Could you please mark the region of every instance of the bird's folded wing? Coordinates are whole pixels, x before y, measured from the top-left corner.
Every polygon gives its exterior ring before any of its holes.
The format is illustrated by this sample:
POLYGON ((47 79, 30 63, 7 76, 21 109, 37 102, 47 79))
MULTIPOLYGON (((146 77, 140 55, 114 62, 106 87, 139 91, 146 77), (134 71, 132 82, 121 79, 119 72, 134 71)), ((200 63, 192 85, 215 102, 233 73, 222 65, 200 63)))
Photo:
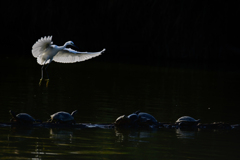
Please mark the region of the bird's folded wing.
POLYGON ((102 51, 96 52, 80 52, 73 50, 70 48, 65 48, 65 49, 60 51, 53 57, 53 61, 63 63, 72 63, 77 62, 84 61, 97 56, 101 55, 105 50, 104 48, 102 51))
POLYGON ((36 42, 32 47, 32 52, 33 56, 37 58, 38 56, 42 54, 45 50, 47 48, 52 44, 52 36, 47 36, 49 37, 44 37, 43 39, 43 37, 36 42))

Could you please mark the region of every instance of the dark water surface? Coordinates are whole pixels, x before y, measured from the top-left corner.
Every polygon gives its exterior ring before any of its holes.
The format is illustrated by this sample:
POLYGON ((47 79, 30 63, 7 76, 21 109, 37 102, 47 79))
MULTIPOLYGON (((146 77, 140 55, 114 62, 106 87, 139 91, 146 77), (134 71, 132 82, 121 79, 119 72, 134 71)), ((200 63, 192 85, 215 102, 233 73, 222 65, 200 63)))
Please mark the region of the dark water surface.
MULTIPOLYGON (((79 111, 75 118, 78 123, 111 123, 119 116, 123 114, 129 114, 137 110, 141 110, 150 113, 160 122, 173 122, 181 116, 188 115, 197 119, 201 119, 203 123, 221 121, 233 124, 240 123, 239 112, 239 88, 240 72, 222 67, 211 68, 204 66, 177 67, 169 65, 164 67, 154 66, 97 62, 93 60, 74 64, 66 64, 52 63, 49 67, 50 84, 46 89, 44 81, 40 88, 38 84, 40 77, 40 67, 33 58, 2 58, 1 63, 1 81, 0 122, 8 122, 10 118, 8 111, 12 109, 16 112, 27 112, 37 119, 45 120, 49 119, 49 115, 58 111, 65 111, 70 112, 76 109, 79 111)), ((148 130, 83 129, 51 129, 9 128, 0 128, 0 159, 68 159, 72 158, 91 159, 213 159, 239 159, 240 142, 239 131, 227 130, 217 130, 183 131, 174 129, 148 130)))

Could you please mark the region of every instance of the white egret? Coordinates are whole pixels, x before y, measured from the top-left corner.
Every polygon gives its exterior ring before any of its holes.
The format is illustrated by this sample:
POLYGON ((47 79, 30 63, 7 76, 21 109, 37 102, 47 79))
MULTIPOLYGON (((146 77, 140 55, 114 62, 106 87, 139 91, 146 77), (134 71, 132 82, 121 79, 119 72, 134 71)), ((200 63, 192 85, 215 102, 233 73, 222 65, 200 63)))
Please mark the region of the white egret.
POLYGON ((77 48, 72 41, 69 41, 67 42, 62 46, 53 45, 52 38, 52 36, 48 36, 40 39, 32 46, 32 54, 36 59, 37 57, 37 62, 41 65, 43 65, 41 69, 41 78, 39 84, 40 87, 44 76, 43 75, 43 70, 45 65, 47 64, 46 68, 45 66, 45 71, 47 74, 48 79, 44 79, 48 82, 46 82, 46 87, 48 87, 49 79, 49 78, 48 74, 46 70, 49 64, 53 61, 61 63, 72 63, 79 62, 101 55, 105 50, 104 48, 102 51, 96 52, 82 52, 76 51, 70 48, 66 48, 67 45, 69 45, 73 46, 77 48))

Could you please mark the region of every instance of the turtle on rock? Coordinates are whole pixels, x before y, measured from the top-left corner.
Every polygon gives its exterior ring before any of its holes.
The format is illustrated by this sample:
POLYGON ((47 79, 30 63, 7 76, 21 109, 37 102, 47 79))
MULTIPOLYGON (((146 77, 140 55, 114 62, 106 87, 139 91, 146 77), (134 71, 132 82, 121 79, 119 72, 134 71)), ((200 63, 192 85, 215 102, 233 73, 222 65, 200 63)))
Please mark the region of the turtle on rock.
POLYGON ((141 111, 137 111, 127 116, 125 115, 120 116, 115 120, 114 125, 121 127, 120 126, 128 127, 132 127, 132 126, 137 124, 138 118, 139 118, 138 115, 140 112, 141 111))
POLYGON ((151 115, 147 113, 138 111, 135 112, 127 116, 125 115, 121 115, 123 116, 118 117, 114 123, 116 126, 133 127, 146 127, 159 126, 159 124, 155 118, 151 115))
POLYGON ((55 113, 50 116, 52 118, 47 121, 49 122, 59 123, 63 124, 61 123, 75 124, 74 116, 77 112, 77 110, 74 111, 70 114, 67 112, 62 111, 55 113))
POLYGON ((9 121, 14 122, 16 122, 22 124, 31 124, 35 122, 42 122, 39 120, 35 120, 33 117, 26 113, 20 113, 16 115, 16 113, 14 111, 10 110, 9 112, 12 117, 13 118, 9 121))
POLYGON ((197 120, 189 116, 183 116, 181 117, 177 120, 175 124, 181 126, 185 126, 192 127, 197 125, 200 121, 200 119, 197 120))

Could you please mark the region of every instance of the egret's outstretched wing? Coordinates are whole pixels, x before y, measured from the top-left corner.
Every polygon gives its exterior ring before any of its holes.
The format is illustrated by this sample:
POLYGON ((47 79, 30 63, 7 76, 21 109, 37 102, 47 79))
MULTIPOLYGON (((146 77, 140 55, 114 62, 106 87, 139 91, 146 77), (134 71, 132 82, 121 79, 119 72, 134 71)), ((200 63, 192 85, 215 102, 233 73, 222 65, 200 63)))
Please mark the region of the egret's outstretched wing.
POLYGON ((102 51, 96 52, 80 52, 73 50, 70 48, 65 48, 65 49, 60 51, 53 57, 53 61, 59 62, 62 63, 72 63, 77 62, 84 61, 97 56, 101 55, 105 50, 104 48, 102 51))
POLYGON ((35 58, 36 58, 44 52, 46 48, 48 48, 52 43, 52 36, 47 36, 49 37, 44 37, 43 39, 43 37, 36 42, 32 47, 32 53, 35 58))

